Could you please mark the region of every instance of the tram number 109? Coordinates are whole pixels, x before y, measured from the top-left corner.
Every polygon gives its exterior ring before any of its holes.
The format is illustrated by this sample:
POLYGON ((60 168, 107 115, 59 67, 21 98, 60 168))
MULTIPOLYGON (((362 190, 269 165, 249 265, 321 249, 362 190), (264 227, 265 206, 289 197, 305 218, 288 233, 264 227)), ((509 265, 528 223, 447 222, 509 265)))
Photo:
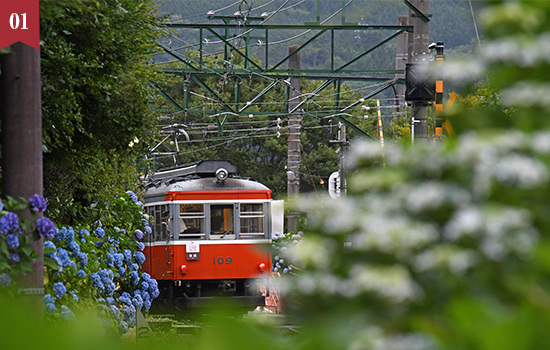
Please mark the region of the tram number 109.
POLYGON ((220 265, 227 264, 231 264, 232 262, 232 257, 228 256, 224 258, 225 257, 219 256, 221 257, 213 257, 213 264, 216 265, 216 264, 220 265))

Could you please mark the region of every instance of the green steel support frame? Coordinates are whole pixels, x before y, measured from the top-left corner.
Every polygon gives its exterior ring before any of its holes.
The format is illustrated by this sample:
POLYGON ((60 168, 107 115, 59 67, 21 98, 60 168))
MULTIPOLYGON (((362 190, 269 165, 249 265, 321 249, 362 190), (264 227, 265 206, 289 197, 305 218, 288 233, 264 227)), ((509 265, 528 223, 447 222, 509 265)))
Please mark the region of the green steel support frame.
MULTIPOLYGON (((334 102, 337 112, 334 116, 365 137, 370 137, 342 116, 345 112, 397 83, 404 83, 399 79, 395 79, 395 74, 404 74, 399 70, 382 70, 346 69, 401 34, 413 32, 413 26, 385 25, 361 25, 345 22, 345 12, 342 11, 342 25, 330 25, 320 24, 320 14, 317 15, 317 22, 303 25, 280 25, 251 22, 264 19, 248 17, 244 33, 236 33, 237 25, 229 23, 236 18, 210 15, 209 19, 220 19, 225 23, 189 24, 167 24, 166 26, 174 30, 198 30, 199 36, 199 54, 198 61, 185 57, 176 50, 159 43, 160 47, 168 54, 184 64, 181 68, 164 68, 163 71, 168 74, 185 76, 184 89, 184 107, 180 105, 156 84, 157 90, 180 112, 212 116, 216 121, 219 133, 223 134, 223 127, 229 115, 241 115, 281 83, 290 79, 323 80, 319 87, 300 101, 292 110, 288 110, 288 104, 281 116, 294 113, 331 84, 334 88, 334 102), (393 33, 368 49, 361 52, 352 59, 335 69, 334 59, 335 45, 335 31, 369 30, 389 31, 393 33), (309 46, 327 32, 330 32, 330 69, 300 69, 291 71, 283 66, 291 57, 309 46), (311 32, 312 36, 301 44, 297 49, 274 64, 269 64, 270 52, 269 32, 277 30, 299 30, 311 32), (340 94, 341 84, 346 81, 372 81, 385 82, 379 88, 364 96, 361 100, 342 108, 340 106, 340 94), (223 68, 208 67, 204 57, 203 35, 206 30, 223 45, 224 60, 223 68), (201 78, 223 76, 234 80, 234 109, 201 78), (220 108, 212 110, 189 108, 191 81, 201 87, 220 108), (272 80, 265 88, 249 101, 241 101, 241 85, 243 78, 256 79, 267 79, 272 80), (261 45, 265 50, 263 66, 255 62, 250 55, 250 40, 253 38, 266 40, 261 45), (244 60, 243 65, 230 62, 233 52, 244 60), (240 38, 246 43, 244 48, 239 47, 234 43, 240 38), (262 36, 250 36, 255 32, 261 31, 262 36), (231 35, 232 28, 236 32, 231 35)), ((321 118, 327 116, 320 113, 307 113, 321 118)), ((405 4, 410 7, 410 3, 404 0, 405 4)), ((254 113, 262 116, 262 111, 254 113)), ((275 115, 269 111, 268 115, 275 115)), ((345 10, 344 1, 342 5, 345 10)))

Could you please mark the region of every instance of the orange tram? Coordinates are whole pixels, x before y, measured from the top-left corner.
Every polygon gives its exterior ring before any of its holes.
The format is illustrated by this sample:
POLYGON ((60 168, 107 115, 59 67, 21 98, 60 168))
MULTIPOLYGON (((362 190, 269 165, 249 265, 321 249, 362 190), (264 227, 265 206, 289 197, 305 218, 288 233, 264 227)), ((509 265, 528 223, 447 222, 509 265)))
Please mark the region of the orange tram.
POLYGON ((178 168, 161 171, 148 176, 146 180, 145 206, 146 212, 152 219, 152 232, 144 239, 146 260, 142 267, 159 283, 160 296, 156 299, 157 306, 168 306, 180 309, 199 306, 207 299, 225 297, 237 300, 247 305, 264 305, 265 294, 258 283, 261 278, 270 276, 272 267, 270 249, 272 237, 280 235, 283 229, 283 218, 282 201, 272 201, 271 190, 259 182, 246 178, 237 177, 237 168, 229 161, 202 161, 178 168))

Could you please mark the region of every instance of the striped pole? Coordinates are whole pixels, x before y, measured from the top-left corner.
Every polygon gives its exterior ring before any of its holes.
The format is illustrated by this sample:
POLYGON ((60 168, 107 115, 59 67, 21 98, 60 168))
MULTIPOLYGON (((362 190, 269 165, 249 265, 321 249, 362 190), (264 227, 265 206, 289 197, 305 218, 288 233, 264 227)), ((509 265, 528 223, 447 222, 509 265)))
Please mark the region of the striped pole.
MULTIPOLYGON (((443 123, 440 117, 443 111, 443 80, 440 79, 436 81, 435 90, 435 119, 434 138, 433 136, 434 141, 442 140, 441 139, 443 136, 443 123)), ((443 53, 444 49, 444 45, 443 42, 437 42, 436 47, 436 53, 435 60, 438 65, 443 63, 445 57, 443 53)))
POLYGON ((378 99, 377 102, 377 110, 378 122, 377 137, 379 137, 381 146, 384 147, 384 146, 383 127, 382 122, 380 105, 380 101, 378 99))

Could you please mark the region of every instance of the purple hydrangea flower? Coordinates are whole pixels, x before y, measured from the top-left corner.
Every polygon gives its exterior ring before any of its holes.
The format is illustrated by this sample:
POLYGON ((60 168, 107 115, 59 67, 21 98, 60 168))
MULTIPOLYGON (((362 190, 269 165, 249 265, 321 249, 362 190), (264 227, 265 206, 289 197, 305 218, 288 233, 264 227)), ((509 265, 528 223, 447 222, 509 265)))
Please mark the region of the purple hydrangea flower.
POLYGON ((144 236, 142 231, 138 229, 136 229, 135 232, 136 238, 139 240, 143 239, 143 235, 144 236))
POLYGON ((55 234, 55 224, 48 218, 44 217, 37 219, 37 229, 40 235, 46 239, 53 239, 55 234))
POLYGON ((6 237, 6 241, 9 248, 14 249, 18 247, 19 247, 20 242, 19 241, 19 237, 14 234, 8 234, 6 237))
POLYGON ((139 251, 143 251, 145 247, 144 243, 140 242, 137 242, 136 244, 137 248, 139 251))
POLYGON ((47 204, 45 198, 40 195, 36 194, 35 194, 29 198, 29 201, 32 209, 37 212, 44 212, 47 208, 47 204))
POLYGON ((20 230, 19 224, 18 217, 15 213, 11 212, 6 212, 0 219, 0 233, 5 234, 9 233, 10 232, 19 232, 20 230))

